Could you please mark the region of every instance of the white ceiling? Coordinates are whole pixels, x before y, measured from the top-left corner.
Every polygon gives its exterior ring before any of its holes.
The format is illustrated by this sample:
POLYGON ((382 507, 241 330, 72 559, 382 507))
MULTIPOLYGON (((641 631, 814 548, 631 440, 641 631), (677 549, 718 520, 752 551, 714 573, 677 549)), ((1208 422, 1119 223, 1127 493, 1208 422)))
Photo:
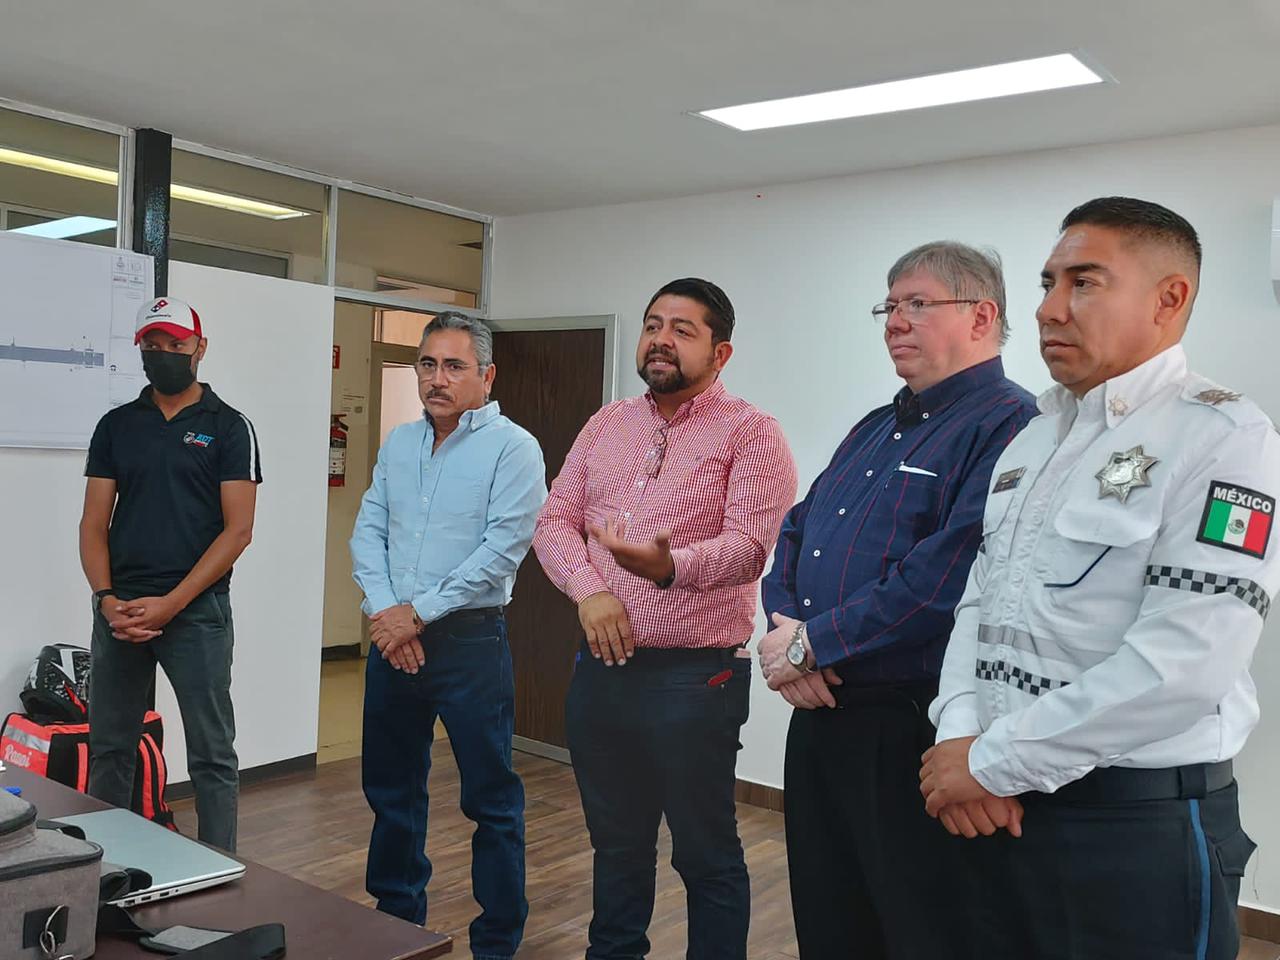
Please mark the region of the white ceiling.
POLYGON ((0 96, 132 126, 154 126, 180 137, 497 215, 692 194, 978 156, 1280 121, 1280 0, 1079 0, 1051 3, 1040 0, 896 0, 364 0, 360 3, 132 0, 92 4, 76 0, 0 0, 0 96), (687 117, 684 112, 1080 49, 1112 74, 1117 84, 748 134, 687 117))

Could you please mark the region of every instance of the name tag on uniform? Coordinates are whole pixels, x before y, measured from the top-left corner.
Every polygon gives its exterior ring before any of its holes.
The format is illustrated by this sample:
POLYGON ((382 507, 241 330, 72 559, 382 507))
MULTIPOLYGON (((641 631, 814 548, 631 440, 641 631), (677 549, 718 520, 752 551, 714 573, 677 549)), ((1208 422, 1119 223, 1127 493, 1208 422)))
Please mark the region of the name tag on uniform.
POLYGON ((1019 484, 1026 471, 1026 467, 1021 467, 1007 471, 999 475, 991 492, 994 494, 1005 492, 1016 488, 1019 484))

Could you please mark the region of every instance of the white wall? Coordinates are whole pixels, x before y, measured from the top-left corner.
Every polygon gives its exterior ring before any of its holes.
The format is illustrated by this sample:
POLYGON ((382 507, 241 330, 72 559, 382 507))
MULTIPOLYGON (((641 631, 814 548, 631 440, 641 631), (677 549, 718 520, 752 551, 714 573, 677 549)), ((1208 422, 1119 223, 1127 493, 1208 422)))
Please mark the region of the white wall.
MULTIPOLYGON (((241 767, 246 768, 315 752, 316 741, 327 475, 327 445, 333 309, 332 288, 173 263, 169 292, 192 303, 202 315, 210 343, 200 374, 221 396, 252 419, 260 442, 265 480, 259 492, 254 542, 236 566, 232 589, 236 642, 233 687, 241 767)), ((89 591, 79 567, 77 529, 83 495, 84 452, 0 449, 0 523, 5 549, 0 550, 0 709, 14 709, 26 668, 42 644, 59 641, 88 645, 91 621, 89 591)), ((171 689, 162 684, 156 703, 166 722, 166 755, 171 783, 187 780, 181 722, 171 689)))
MULTIPOLYGON (((259 489, 253 542, 236 566, 231 592, 236 638, 232 692, 237 724, 237 753, 244 769, 316 752, 327 500, 328 439, 334 290, 329 287, 177 263, 171 265, 169 291, 198 307, 211 344, 200 371, 202 379, 253 422, 260 444, 264 482, 259 489)), ((157 707, 166 718, 166 757, 173 781, 187 779, 178 708, 166 683, 157 693, 157 707)))
MULTIPOLYGON (((1154 199, 1187 216, 1200 232, 1206 252, 1201 295, 1186 343, 1195 369, 1253 397, 1280 421, 1280 380, 1275 374, 1280 315, 1268 273, 1271 202, 1280 191, 1280 126, 971 161, 692 198, 500 219, 495 225, 494 314, 495 318, 618 313, 621 323, 619 396, 642 392, 629 362, 646 300, 665 280, 700 275, 721 283, 737 307, 736 353, 726 371, 727 387, 777 416, 793 447, 804 491, 851 424, 871 407, 887 402, 898 386, 868 309, 885 295, 884 274, 897 256, 919 242, 947 238, 996 247, 1004 257, 1013 337, 1005 356, 1009 374, 1036 393, 1050 383, 1037 353, 1033 314, 1038 297, 1038 274, 1066 211, 1094 195, 1126 194, 1154 199)), ((1238 764, 1246 826, 1261 846, 1242 891, 1244 899, 1280 907, 1280 770, 1270 761, 1280 743, 1280 618, 1272 618, 1253 668, 1263 704, 1263 721, 1238 764)), ((780 786, 788 707, 757 678, 737 772, 744 779, 780 786)))

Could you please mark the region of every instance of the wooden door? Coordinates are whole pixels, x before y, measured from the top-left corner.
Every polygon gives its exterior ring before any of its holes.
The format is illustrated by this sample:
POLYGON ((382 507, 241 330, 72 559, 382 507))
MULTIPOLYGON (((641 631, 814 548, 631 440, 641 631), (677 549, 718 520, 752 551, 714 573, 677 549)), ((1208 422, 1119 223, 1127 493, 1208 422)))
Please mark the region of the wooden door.
MULTIPOLYGON (((558 474, 578 432, 601 406, 606 334, 604 329, 494 331, 494 358, 497 374, 492 394, 505 414, 534 435, 542 446, 549 484, 558 474)), ((515 735, 551 747, 565 747, 564 703, 573 671, 574 657, 583 638, 575 604, 549 582, 531 549, 520 568, 512 601, 507 613, 516 684, 515 735)))

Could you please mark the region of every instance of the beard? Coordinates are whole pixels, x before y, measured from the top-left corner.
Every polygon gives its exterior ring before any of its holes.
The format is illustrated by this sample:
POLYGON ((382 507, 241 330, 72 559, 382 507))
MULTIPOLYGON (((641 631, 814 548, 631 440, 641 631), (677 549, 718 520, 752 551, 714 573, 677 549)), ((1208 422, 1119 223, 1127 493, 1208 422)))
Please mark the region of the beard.
POLYGON ((690 383, 680 366, 676 356, 654 351, 647 356, 643 364, 638 367, 637 372, 654 394, 668 394, 678 392, 688 387, 690 383), (650 361, 660 359, 672 365, 668 370, 658 370, 650 368, 650 361))

